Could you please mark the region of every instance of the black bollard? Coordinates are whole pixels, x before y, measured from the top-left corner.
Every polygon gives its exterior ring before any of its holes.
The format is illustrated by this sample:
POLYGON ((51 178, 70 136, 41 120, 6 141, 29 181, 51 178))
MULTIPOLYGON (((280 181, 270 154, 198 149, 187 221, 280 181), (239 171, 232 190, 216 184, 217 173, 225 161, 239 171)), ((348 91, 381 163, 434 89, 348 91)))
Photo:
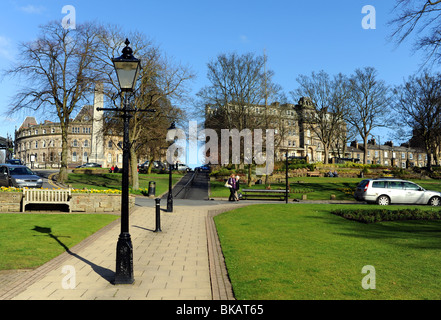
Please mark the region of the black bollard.
POLYGON ((155 200, 156 204, 156 227, 154 232, 162 232, 160 225, 160 203, 161 199, 160 198, 156 198, 155 200))
POLYGON ((149 182, 148 195, 150 197, 154 197, 156 192, 156 182, 152 181, 149 182))

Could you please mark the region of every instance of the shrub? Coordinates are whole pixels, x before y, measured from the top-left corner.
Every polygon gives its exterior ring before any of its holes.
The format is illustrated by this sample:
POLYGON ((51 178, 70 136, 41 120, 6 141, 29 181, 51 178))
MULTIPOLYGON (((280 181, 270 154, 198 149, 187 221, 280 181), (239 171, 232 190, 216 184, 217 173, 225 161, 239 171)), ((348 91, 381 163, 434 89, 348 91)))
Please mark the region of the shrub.
POLYGON ((347 219, 365 223, 372 223, 384 221, 409 220, 441 220, 441 212, 438 210, 432 210, 428 211, 415 208, 417 209, 400 209, 396 210, 382 209, 378 209, 374 210, 370 209, 359 209, 355 210, 351 209, 342 209, 331 211, 331 213, 336 215, 341 216, 347 219))

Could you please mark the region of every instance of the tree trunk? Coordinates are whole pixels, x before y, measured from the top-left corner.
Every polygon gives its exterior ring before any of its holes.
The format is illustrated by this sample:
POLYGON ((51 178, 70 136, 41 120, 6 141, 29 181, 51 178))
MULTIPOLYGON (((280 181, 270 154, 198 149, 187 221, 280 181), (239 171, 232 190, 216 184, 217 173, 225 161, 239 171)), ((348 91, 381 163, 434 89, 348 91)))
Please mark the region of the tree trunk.
POLYGON ((367 164, 367 160, 368 146, 367 142, 368 138, 367 134, 364 138, 363 136, 364 146, 364 155, 363 164, 367 164))
POLYGON ((137 169, 137 156, 135 151, 132 147, 130 150, 130 170, 131 174, 132 190, 139 190, 139 177, 137 169))
POLYGON ((62 147, 61 164, 58 179, 59 182, 62 183, 66 182, 68 178, 67 166, 68 166, 68 132, 69 122, 65 120, 65 123, 61 123, 61 127, 62 133, 61 132, 62 140, 62 147))

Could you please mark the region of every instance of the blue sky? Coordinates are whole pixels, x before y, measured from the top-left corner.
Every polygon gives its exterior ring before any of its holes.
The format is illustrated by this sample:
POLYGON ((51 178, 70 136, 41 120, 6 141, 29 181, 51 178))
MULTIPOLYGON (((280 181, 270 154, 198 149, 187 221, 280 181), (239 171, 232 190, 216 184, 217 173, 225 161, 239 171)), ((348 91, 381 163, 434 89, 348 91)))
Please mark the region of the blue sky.
MULTIPOLYGON (((129 30, 137 30, 147 34, 167 55, 192 68, 198 77, 191 85, 193 95, 206 85, 206 63, 221 53, 234 51, 240 53, 253 52, 260 55, 266 50, 269 68, 275 72, 274 81, 282 86, 289 99, 289 92, 297 87, 296 77, 301 74, 309 74, 323 69, 331 75, 340 72, 349 75, 357 68, 372 66, 376 68, 380 78, 390 85, 399 85, 410 75, 418 71, 423 59, 420 53, 414 54, 411 49, 413 42, 407 41, 398 47, 387 39, 392 29, 387 24, 395 15, 391 12, 396 0, 321 0, 311 1, 283 0, 267 1, 233 0, 216 1, 204 0, 126 1, 56 0, 2 0, 2 10, 0 22, 0 70, 7 69, 16 56, 18 43, 34 40, 38 34, 38 26, 53 20, 63 20, 62 8, 66 5, 75 6, 77 23, 93 20, 104 23, 118 24, 129 30), (376 10, 376 29, 362 29, 362 7, 366 5, 372 5, 376 10)), ((13 135, 15 126, 19 127, 27 115, 33 115, 31 111, 7 117, 3 113, 8 109, 11 96, 19 84, 7 78, 0 83, 0 136, 13 135)), ((381 132, 381 144, 389 138, 387 132, 381 132)), ((40 123, 50 115, 35 115, 40 123)))

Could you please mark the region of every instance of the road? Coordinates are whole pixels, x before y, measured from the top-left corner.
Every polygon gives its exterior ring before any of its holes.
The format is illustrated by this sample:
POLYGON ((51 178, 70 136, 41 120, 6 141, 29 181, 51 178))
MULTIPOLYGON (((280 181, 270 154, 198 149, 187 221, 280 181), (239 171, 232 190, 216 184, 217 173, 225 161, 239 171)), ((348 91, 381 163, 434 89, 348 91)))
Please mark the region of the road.
POLYGON ((57 169, 34 169, 33 171, 39 176, 43 179, 43 184, 42 188, 52 189, 56 189, 59 188, 49 182, 49 176, 52 174, 57 173, 60 171, 57 169))

